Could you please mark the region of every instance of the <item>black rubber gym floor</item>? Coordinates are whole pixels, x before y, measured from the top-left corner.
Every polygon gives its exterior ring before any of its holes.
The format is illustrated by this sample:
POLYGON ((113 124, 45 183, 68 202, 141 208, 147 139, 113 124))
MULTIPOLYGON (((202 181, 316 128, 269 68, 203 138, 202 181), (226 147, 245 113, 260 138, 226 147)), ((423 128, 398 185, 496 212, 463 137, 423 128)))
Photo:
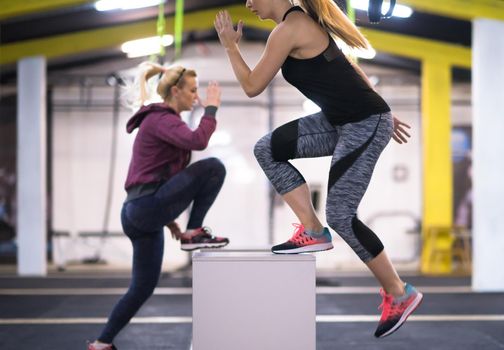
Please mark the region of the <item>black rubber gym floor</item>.
MULTIPOLYGON (((470 287, 470 279, 466 277, 437 277, 411 276, 403 278, 423 291, 425 296, 422 305, 401 329, 389 337, 377 340, 373 335, 380 312, 377 308, 381 301, 375 280, 369 275, 350 276, 336 273, 317 277, 317 350, 352 349, 438 349, 443 350, 458 349, 504 349, 504 293, 472 293, 470 287)), ((8 273, 0 275, 0 350, 24 349, 49 350, 85 349, 85 340, 92 340, 97 336, 114 304, 128 285, 128 272, 109 272, 92 273, 83 272, 51 272, 47 278, 20 278, 8 273)), ((164 274, 155 293, 129 325, 120 333, 115 342, 120 350, 135 349, 166 349, 187 350, 191 349, 191 318, 192 310, 190 273, 164 274)))

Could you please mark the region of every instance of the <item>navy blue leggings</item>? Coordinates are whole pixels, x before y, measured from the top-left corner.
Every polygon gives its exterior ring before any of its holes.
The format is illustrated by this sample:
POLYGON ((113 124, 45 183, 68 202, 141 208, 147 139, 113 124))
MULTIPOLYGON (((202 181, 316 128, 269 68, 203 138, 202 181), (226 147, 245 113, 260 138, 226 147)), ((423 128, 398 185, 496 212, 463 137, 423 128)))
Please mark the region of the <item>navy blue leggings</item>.
POLYGON ((132 280, 128 291, 116 304, 101 335, 98 339, 106 343, 111 343, 115 337, 136 313, 143 304, 152 294, 159 280, 163 256, 164 244, 163 227, 178 217, 189 205, 193 203, 187 228, 191 229, 201 227, 205 216, 214 201, 222 186, 226 172, 223 164, 217 158, 209 158, 194 163, 170 179, 160 187, 156 193, 135 199, 124 203, 121 214, 121 219, 124 232, 131 240, 133 247, 133 257, 132 280))

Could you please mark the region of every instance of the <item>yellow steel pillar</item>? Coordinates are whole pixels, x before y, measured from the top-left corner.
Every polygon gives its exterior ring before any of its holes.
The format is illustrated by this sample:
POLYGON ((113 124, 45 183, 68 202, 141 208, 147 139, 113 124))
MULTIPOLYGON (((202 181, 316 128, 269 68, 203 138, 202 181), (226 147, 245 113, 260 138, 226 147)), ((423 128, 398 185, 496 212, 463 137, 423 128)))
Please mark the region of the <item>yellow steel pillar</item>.
POLYGON ((421 266, 421 272, 429 274, 444 274, 452 272, 451 253, 452 238, 450 228, 452 224, 452 195, 453 187, 451 151, 451 123, 450 116, 451 94, 451 67, 449 63, 433 59, 425 59, 422 64, 422 107, 423 183, 423 230, 422 234, 423 244, 421 266))

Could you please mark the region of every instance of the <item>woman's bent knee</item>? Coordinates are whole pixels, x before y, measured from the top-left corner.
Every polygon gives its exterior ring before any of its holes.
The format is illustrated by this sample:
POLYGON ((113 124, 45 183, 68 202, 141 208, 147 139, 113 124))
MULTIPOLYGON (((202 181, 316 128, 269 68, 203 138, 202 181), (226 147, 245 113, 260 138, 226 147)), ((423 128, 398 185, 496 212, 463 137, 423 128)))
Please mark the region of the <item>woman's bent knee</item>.
POLYGON ((270 147, 271 149, 271 134, 267 134, 257 141, 254 147, 254 154, 256 158, 256 159, 260 159, 266 154, 271 152, 270 147))
POLYGON ((220 177, 224 177, 226 174, 226 170, 225 166, 221 160, 215 157, 212 157, 202 160, 208 169, 210 171, 216 174, 220 177))

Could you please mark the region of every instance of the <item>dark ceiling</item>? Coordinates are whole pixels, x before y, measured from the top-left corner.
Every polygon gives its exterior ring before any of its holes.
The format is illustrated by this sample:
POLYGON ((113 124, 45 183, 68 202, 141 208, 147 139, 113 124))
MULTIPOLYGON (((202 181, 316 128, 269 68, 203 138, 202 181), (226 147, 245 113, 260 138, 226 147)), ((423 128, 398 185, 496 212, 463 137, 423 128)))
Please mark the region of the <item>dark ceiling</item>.
MULTIPOLYGON (((157 7, 134 10, 99 12, 95 10, 92 4, 88 4, 69 8, 35 13, 25 16, 6 19, 0 22, 0 44, 7 44, 56 35, 143 21, 147 19, 156 19, 158 12, 157 7)), ((369 24, 366 12, 357 10, 356 15, 357 25, 364 27, 371 27, 376 30, 403 34, 471 47, 471 22, 433 15, 416 11, 408 19, 392 18, 385 20, 378 24, 369 24)), ((60 60, 49 60, 48 65, 49 71, 84 65, 105 60, 121 59, 125 56, 118 50, 104 50, 90 55, 83 54, 60 60)), ((244 0, 237 1, 227 0, 185 0, 185 13, 226 6, 234 4, 245 4, 244 0)), ((419 71, 419 63, 411 60, 380 54, 371 63, 419 71)), ((185 43, 197 40, 217 40, 214 30, 210 29, 204 32, 194 33, 185 33, 185 43)), ((268 33, 257 29, 249 29, 244 31, 244 40, 265 40, 268 33)), ((15 79, 15 65, 0 67, 0 81, 7 82, 15 79)), ((466 80, 470 78, 470 71, 457 68, 455 72, 455 78, 466 80)), ((165 12, 168 17, 174 14, 174 1, 168 1, 165 7, 165 12)))

